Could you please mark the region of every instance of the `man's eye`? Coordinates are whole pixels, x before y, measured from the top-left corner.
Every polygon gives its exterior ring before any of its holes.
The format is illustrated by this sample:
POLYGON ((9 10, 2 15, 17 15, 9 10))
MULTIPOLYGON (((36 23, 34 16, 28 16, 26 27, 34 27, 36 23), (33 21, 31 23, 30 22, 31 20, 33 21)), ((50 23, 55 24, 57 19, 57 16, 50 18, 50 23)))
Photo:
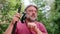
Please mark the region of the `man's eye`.
POLYGON ((29 12, 32 12, 32 10, 29 10, 29 12))

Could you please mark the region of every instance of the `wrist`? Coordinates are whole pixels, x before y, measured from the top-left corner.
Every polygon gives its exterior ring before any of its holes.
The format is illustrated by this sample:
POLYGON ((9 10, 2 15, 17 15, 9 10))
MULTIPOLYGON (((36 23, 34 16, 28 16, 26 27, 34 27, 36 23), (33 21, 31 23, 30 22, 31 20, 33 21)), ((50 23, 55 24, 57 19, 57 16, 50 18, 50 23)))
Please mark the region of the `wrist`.
POLYGON ((11 25, 13 26, 14 24, 12 20, 10 24, 11 25))
POLYGON ((38 34, 42 34, 42 33, 39 29, 38 27, 36 30, 36 33, 38 34))

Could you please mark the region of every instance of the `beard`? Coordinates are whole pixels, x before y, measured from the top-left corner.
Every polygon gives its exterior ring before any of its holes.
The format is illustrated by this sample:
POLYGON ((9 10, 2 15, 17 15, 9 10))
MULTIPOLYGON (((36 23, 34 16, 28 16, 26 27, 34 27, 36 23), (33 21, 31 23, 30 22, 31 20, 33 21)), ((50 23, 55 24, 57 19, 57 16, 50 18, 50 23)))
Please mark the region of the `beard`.
MULTIPOLYGON (((38 16, 33 17, 27 14, 26 13, 26 18, 29 19, 30 22, 32 22, 36 21, 37 17, 38 16)), ((34 16, 34 15, 33 14, 33 16, 34 16)))

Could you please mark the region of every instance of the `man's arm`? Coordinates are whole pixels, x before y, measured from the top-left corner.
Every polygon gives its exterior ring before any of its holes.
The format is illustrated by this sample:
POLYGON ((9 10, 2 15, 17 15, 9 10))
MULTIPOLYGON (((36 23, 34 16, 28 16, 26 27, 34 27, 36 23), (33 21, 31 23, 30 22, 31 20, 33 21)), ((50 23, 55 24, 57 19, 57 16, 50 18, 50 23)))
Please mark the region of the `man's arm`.
POLYGON ((5 34, 11 34, 12 32, 12 30, 16 21, 18 22, 19 20, 20 14, 18 12, 13 18, 10 24, 7 29, 4 33, 5 34))
POLYGON ((13 28, 13 24, 11 23, 8 27, 6 31, 5 30, 4 34, 11 34, 13 28))

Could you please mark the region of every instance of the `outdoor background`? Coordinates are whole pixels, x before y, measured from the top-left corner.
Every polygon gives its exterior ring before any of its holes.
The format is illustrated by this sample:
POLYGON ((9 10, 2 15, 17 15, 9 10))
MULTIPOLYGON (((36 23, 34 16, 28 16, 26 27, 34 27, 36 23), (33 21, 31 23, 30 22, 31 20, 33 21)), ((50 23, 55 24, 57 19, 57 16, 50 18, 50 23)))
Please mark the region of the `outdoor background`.
POLYGON ((3 34, 5 30, 6 30, 12 19, 15 13, 16 15, 17 11, 17 10, 20 5, 21 2, 22 4, 22 8, 21 6, 22 10, 21 8, 21 15, 23 11, 24 11, 25 7, 29 5, 29 4, 33 4, 37 6, 38 8, 38 16, 37 20, 40 22, 41 22, 45 25, 47 30, 49 34, 60 34, 60 0, 0 0, 0 34, 3 34))

